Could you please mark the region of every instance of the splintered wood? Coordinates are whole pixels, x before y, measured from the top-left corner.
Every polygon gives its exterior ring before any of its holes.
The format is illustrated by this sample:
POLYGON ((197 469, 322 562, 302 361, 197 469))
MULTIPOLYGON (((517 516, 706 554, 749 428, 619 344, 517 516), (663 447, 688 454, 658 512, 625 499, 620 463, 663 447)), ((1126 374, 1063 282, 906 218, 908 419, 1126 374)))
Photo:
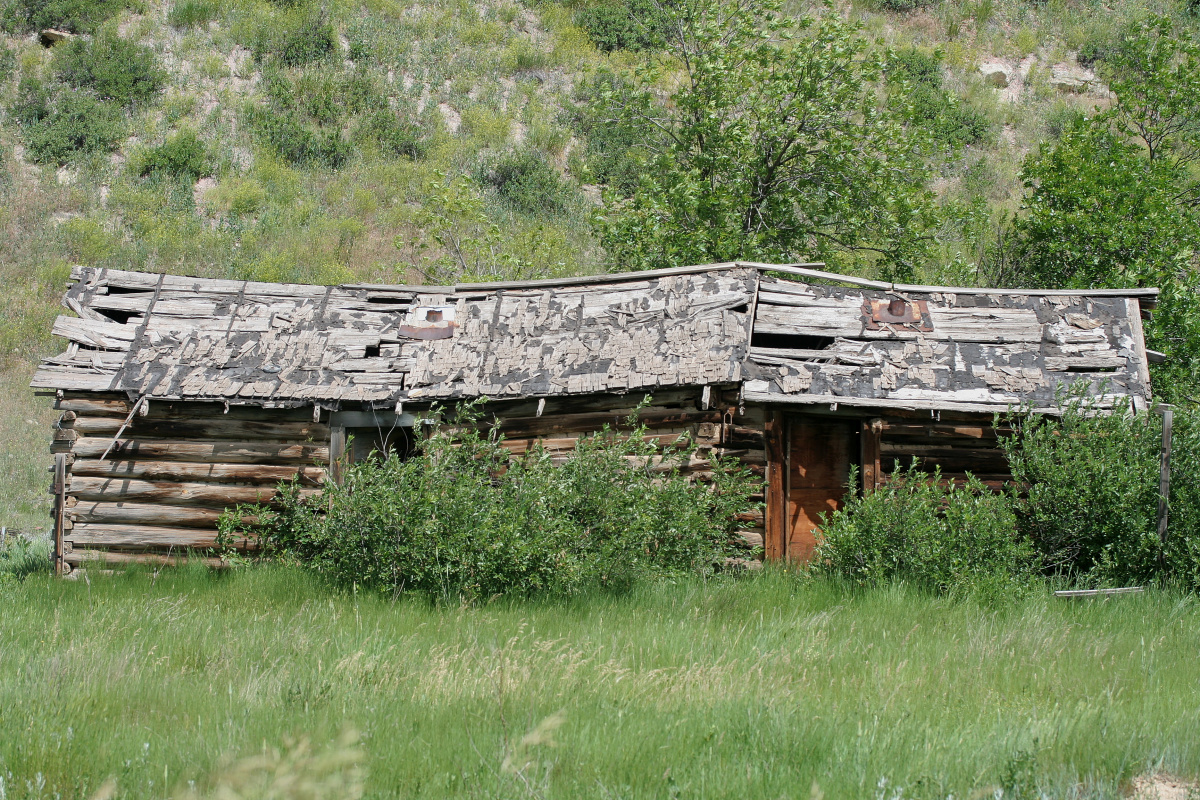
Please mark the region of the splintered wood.
POLYGON ((368 402, 379 406, 413 400, 582 394, 737 381, 748 347, 748 307, 755 290, 758 272, 748 267, 601 284, 489 291, 448 287, 317 287, 185 278, 148 276, 140 273, 75 268, 65 304, 82 316, 58 318, 53 332, 72 342, 66 353, 43 361, 33 385, 83 391, 111 391, 152 398, 291 401, 368 402))
POLYGON ((987 413, 1026 403, 1040 410, 1053 410, 1065 386, 1083 381, 1102 407, 1111 407, 1118 397, 1128 398, 1135 408, 1146 408, 1150 390, 1138 300, 1117 295, 1105 296, 944 289, 922 293, 804 284, 764 276, 760 281, 749 362, 743 372, 747 399, 763 402, 825 403, 874 408, 949 410, 987 413), (924 309, 920 319, 897 323, 873 318, 869 310, 884 307, 889 300, 924 309))

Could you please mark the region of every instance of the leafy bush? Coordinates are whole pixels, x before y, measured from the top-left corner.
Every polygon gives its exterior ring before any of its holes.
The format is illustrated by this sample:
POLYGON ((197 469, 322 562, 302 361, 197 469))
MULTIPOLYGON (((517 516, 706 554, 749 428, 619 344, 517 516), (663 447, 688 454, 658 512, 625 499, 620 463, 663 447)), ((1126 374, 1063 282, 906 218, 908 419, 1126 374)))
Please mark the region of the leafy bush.
POLYGON ((865 586, 898 579, 939 592, 991 590, 1028 578, 1037 562, 1029 542, 1019 536, 1009 497, 994 494, 973 475, 965 484, 941 482, 939 469, 931 475, 914 464, 896 469, 887 483, 864 495, 851 495, 843 508, 827 517, 813 560, 814 568, 865 586))
POLYGON ((299 112, 319 125, 340 127, 348 117, 371 111, 387 109, 387 99, 376 79, 368 73, 357 71, 345 71, 333 72, 328 69, 313 68, 308 70, 290 71, 275 69, 265 70, 264 81, 267 95, 274 108, 299 112))
POLYGON ((576 24, 585 31, 598 49, 608 52, 619 50, 639 51, 651 49, 661 40, 666 31, 668 16, 664 8, 652 0, 606 0, 597 4, 585 7, 578 11, 575 18, 576 24))
POLYGON ((15 72, 17 63, 16 55, 13 49, 4 45, 0 45, 0 82, 7 82, 15 72))
POLYGON ((34 125, 49 116, 51 109, 51 98, 50 91, 42 81, 33 77, 23 77, 18 85, 15 101, 9 109, 10 115, 17 124, 24 126, 34 125))
POLYGON ((8 584, 18 582, 33 574, 49 571, 52 565, 52 546, 48 539, 31 540, 19 537, 0 540, 0 591, 8 584))
MULTIPOLYGON (((1015 479, 1027 492, 1015 502, 1019 528, 1043 555, 1047 569, 1077 580, 1125 585, 1151 581, 1161 576, 1157 527, 1161 417, 1156 414, 1131 415, 1127 405, 1119 405, 1112 414, 1098 413, 1092 402, 1077 394, 1065 398, 1066 411, 1059 420, 1023 412, 1010 419, 1018 435, 1002 441, 1015 479)), ((1175 410, 1168 542, 1162 558, 1169 573, 1192 588, 1200 588, 1200 421, 1195 411, 1175 410)))
POLYGON ((224 10, 222 0, 177 0, 173 5, 168 15, 168 22, 172 27, 183 28, 203 25, 220 17, 224 10))
POLYGON ((621 90, 620 79, 611 73, 602 73, 581 84, 575 94, 575 105, 567 112, 565 121, 579 135, 586 140, 586 170, 588 181, 606 185, 626 197, 632 195, 637 187, 644 164, 649 157, 650 134, 646 129, 631 125, 625 121, 608 119, 597 101, 606 92, 612 93, 621 90))
POLYGON ((270 109, 254 109, 249 118, 258 134, 286 160, 293 164, 315 164, 337 169, 345 165, 354 154, 353 145, 343 137, 340 129, 323 130, 306 125, 297 113, 270 109))
POLYGON ((67 102, 58 102, 43 108, 29 107, 24 110, 34 122, 24 124, 23 131, 29 154, 38 163, 65 164, 77 156, 98 152, 111 152, 125 135, 124 121, 119 111, 85 93, 72 94, 67 102))
POLYGON ((386 154, 414 159, 422 158, 426 150, 426 144, 422 137, 422 128, 414 121, 403 118, 392 110, 382 109, 362 117, 356 131, 356 138, 374 141, 386 154))
POLYGON ((574 594, 590 588, 622 590, 649 576, 677 573, 712 574, 734 552, 729 542, 736 514, 748 509, 755 481, 744 468, 718 462, 711 485, 690 480, 676 468, 687 453, 662 454, 640 426, 627 436, 609 430, 583 439, 560 467, 543 449, 513 458, 495 433, 479 433, 477 408, 469 405, 421 444, 415 457, 404 461, 394 454, 348 467, 343 485, 328 485, 320 497, 305 501, 295 484, 282 485, 282 502, 277 508, 241 508, 222 517, 222 540, 229 541, 248 511, 259 521, 249 530, 260 536, 271 554, 293 558, 339 585, 356 585, 393 593, 413 592, 434 597, 478 601, 499 595, 574 594))
POLYGON ((91 40, 75 39, 55 49, 55 73, 61 80, 74 87, 93 91, 98 97, 126 106, 147 102, 159 92, 165 79, 165 73, 159 66, 154 52, 148 48, 106 32, 91 40))
POLYGON ((480 182, 491 186, 502 200, 518 211, 533 214, 543 213, 554 214, 565 213, 571 199, 571 188, 542 154, 532 149, 526 148, 502 156, 490 163, 485 163, 480 170, 480 182))
POLYGON ((906 83, 908 90, 902 97, 909 104, 911 121, 929 131, 937 141, 954 146, 977 144, 989 138, 994 133, 995 125, 988 115, 966 100, 944 90, 941 52, 930 52, 917 48, 905 48, 893 53, 888 65, 887 81, 894 86, 906 83))
POLYGON ((160 145, 150 150, 144 155, 140 165, 139 174, 144 177, 156 173, 187 178, 192 181, 213 174, 213 169, 207 148, 194 131, 189 129, 183 129, 167 139, 160 145))
POLYGON ((304 9, 280 16, 274 23, 260 28, 252 49, 256 60, 261 61, 271 58, 283 66, 301 66, 330 59, 336 54, 338 46, 337 34, 324 12, 304 9))
POLYGON ((4 28, 14 33, 24 33, 51 28, 77 33, 91 33, 102 23, 130 5, 129 0, 16 0, 5 5, 4 28))

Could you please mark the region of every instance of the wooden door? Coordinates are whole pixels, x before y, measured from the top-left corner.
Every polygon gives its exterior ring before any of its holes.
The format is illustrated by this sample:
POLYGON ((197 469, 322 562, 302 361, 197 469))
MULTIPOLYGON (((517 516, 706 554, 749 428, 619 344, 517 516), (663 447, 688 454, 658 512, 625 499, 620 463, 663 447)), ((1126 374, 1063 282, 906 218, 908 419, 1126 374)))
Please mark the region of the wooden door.
POLYGON ((788 428, 787 521, 786 555, 791 560, 806 561, 812 556, 822 512, 831 512, 841 507, 847 488, 851 465, 858 461, 858 422, 826 418, 797 416, 791 419, 788 428))

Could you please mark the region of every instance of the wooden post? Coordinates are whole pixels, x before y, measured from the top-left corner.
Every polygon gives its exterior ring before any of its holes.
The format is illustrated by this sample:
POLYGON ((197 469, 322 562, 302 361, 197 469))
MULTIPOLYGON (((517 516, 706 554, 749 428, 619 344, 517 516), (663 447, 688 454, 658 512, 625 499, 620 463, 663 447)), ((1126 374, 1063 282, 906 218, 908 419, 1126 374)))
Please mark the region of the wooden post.
POLYGON ((1157 515, 1157 527, 1160 544, 1159 563, 1160 571, 1164 579, 1166 575, 1166 562, 1165 555, 1168 533, 1168 521, 1170 478, 1170 464, 1173 410, 1169 405, 1161 405, 1159 410, 1163 418, 1162 438, 1160 456, 1160 468, 1159 497, 1157 515))
POLYGON ((864 493, 872 491, 878 486, 879 480, 881 453, 881 434, 884 422, 879 418, 862 421, 860 438, 861 452, 861 471, 862 489, 864 493))
POLYGON ((335 484, 341 485, 343 478, 343 463, 346 450, 346 430, 344 426, 332 426, 330 430, 331 436, 330 440, 329 461, 330 476, 335 484))
POLYGON ((65 562, 64 543, 64 528, 66 519, 67 457, 65 453, 55 453, 53 489, 55 497, 54 504, 53 546, 54 570, 56 575, 63 574, 65 562))
POLYGON ((765 439, 767 454, 767 475, 765 527, 765 556, 769 559, 783 559, 786 554, 787 528, 786 521, 786 486, 787 466, 786 462, 785 419, 783 413, 776 409, 768 409, 765 429, 765 439))

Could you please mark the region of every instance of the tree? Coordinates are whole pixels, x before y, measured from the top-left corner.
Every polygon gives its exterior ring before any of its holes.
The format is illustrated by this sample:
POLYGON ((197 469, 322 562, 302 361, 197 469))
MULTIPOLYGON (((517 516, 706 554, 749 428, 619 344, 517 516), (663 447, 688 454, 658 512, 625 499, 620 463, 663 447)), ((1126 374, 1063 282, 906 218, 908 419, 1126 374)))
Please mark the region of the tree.
POLYGON ((931 222, 932 200, 915 138, 907 135, 898 112, 881 97, 881 58, 869 51, 857 25, 843 21, 831 11, 814 18, 781 15, 778 0, 689 0, 660 7, 665 18, 662 50, 631 78, 632 85, 614 82, 602 97, 610 123, 638 127, 649 140, 650 155, 634 196, 614 202, 601 224, 601 238, 612 260, 632 269, 740 259, 783 260, 857 252, 882 260, 895 275, 909 275, 931 222), (663 101, 660 86, 677 86, 663 101))
POLYGON ((1020 268, 1014 284, 1042 287, 1107 288, 1154 285, 1163 289, 1158 308, 1146 329, 1147 345, 1166 354, 1165 363, 1151 366, 1157 396, 1170 402, 1196 402, 1200 395, 1200 282, 1196 263, 1200 250, 1200 185, 1191 175, 1200 150, 1200 49, 1194 41, 1177 36, 1161 18, 1132 25, 1106 63, 1117 102, 1107 111, 1072 125, 1057 142, 1027 159, 1021 175, 1028 191, 1021 216, 1014 224, 1020 268))

